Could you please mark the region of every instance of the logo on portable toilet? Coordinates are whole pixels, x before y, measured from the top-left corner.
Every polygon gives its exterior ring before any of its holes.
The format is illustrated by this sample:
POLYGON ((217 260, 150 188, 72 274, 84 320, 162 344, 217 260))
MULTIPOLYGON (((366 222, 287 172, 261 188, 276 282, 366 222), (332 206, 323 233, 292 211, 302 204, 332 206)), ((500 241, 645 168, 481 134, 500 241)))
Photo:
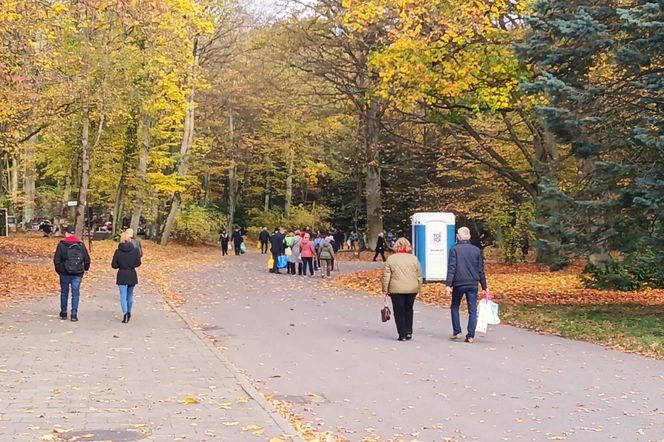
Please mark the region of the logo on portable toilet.
POLYGON ((453 213, 438 212, 433 213, 415 213, 412 218, 412 232, 414 253, 418 258, 422 267, 423 275, 423 279, 427 281, 445 281, 447 274, 447 267, 449 251, 455 243, 455 217, 453 213))

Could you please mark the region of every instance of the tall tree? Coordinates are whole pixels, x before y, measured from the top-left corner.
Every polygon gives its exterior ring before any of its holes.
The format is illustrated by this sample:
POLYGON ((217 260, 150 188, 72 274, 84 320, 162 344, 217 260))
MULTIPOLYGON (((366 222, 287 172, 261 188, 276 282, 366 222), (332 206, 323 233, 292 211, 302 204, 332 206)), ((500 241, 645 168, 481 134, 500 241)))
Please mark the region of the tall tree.
POLYGON ((367 232, 369 248, 374 248, 379 234, 383 231, 383 209, 381 171, 381 154, 382 146, 381 121, 386 109, 386 103, 376 92, 379 78, 369 69, 370 54, 381 45, 387 31, 386 22, 381 20, 370 21, 363 26, 358 26, 356 18, 351 14, 352 2, 337 0, 319 0, 311 7, 306 9, 301 18, 288 26, 293 32, 291 47, 295 48, 294 64, 305 71, 328 82, 336 91, 339 99, 345 100, 353 107, 357 126, 357 138, 363 158, 367 232))
POLYGON ((533 95, 546 97, 540 107, 560 143, 569 144, 578 164, 577 178, 567 186, 550 181, 543 200, 552 208, 541 228, 555 233, 559 240, 545 244, 567 258, 590 252, 593 265, 601 272, 610 271, 618 251, 626 270, 607 284, 630 287, 630 282, 664 285, 662 243, 664 236, 662 220, 662 202, 664 103, 663 47, 664 43, 664 10, 661 3, 649 1, 620 2, 556 1, 541 0, 535 3, 533 13, 528 19, 531 30, 520 52, 525 61, 533 63, 538 76, 525 87, 533 95))

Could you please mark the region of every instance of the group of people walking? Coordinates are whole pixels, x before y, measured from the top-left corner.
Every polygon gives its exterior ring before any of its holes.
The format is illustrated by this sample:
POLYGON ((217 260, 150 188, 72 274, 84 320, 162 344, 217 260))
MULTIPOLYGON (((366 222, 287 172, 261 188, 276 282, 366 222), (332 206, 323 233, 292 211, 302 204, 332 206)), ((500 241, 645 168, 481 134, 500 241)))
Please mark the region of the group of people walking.
POLYGON ((236 227, 231 235, 228 234, 225 229, 221 230, 219 236, 219 240, 221 247, 222 252, 222 256, 228 255, 229 247, 231 241, 234 247, 234 252, 237 257, 246 251, 246 245, 244 245, 244 238, 240 229, 236 227))
MULTIPOLYGON (((469 315, 465 342, 471 343, 474 341, 477 322, 478 284, 482 287, 484 297, 490 299, 490 293, 488 289, 481 250, 470 242, 470 230, 466 227, 461 227, 457 233, 458 242, 449 252, 446 292, 451 298, 451 314, 453 333, 450 338, 455 341, 463 338, 459 312, 461 301, 466 298, 469 315)), ((412 252, 411 243, 405 238, 398 238, 393 247, 395 253, 386 259, 382 283, 386 306, 388 295, 391 299, 399 341, 406 341, 412 339, 414 302, 423 285, 422 270, 418 259, 412 252)))
POLYGON ((261 252, 267 249, 267 243, 264 243, 264 238, 268 238, 272 257, 272 265, 269 273, 281 274, 280 269, 285 268, 288 274, 296 274, 306 276, 308 271, 310 276, 314 276, 316 271, 320 269, 323 277, 329 277, 334 267, 335 254, 339 249, 335 247, 335 241, 333 235, 326 235, 322 232, 315 232, 308 228, 300 230, 286 232, 284 227, 276 228, 273 234, 269 235, 267 228, 263 228, 259 237, 261 244, 261 252), (286 262, 286 266, 280 266, 280 262, 286 262))
MULTIPOLYGON (((471 236, 468 228, 462 226, 457 233, 458 242, 449 252, 446 292, 451 298, 452 340, 462 339, 462 330, 459 312, 461 301, 466 298, 469 316, 465 341, 472 343, 475 337, 477 318, 478 284, 482 288, 484 297, 490 299, 481 250, 470 242, 471 236)), ((323 276, 330 276, 334 266, 336 249, 334 237, 306 229, 287 232, 280 226, 271 236, 265 227, 259 235, 262 254, 267 253, 266 237, 269 242, 273 263, 270 272, 280 274, 279 262, 287 258, 286 273, 313 276, 319 267, 323 276)), ((388 295, 391 299, 399 341, 412 340, 414 303, 423 283, 422 271, 419 260, 413 255, 410 242, 405 238, 398 238, 393 245, 394 253, 385 260, 382 284, 386 306, 388 295)), ((90 256, 83 242, 75 234, 74 227, 66 227, 64 239, 58 243, 54 256, 54 265, 60 280, 60 319, 68 319, 69 298, 71 293, 70 321, 78 321, 78 311, 82 278, 89 271, 91 262, 90 256)), ((117 270, 116 280, 119 290, 120 304, 123 315, 122 323, 130 322, 134 299, 134 291, 138 281, 136 268, 141 266, 142 248, 132 229, 127 229, 121 234, 120 243, 111 260, 111 267, 117 270)), ((232 235, 237 255, 243 240, 238 228, 232 235)), ((227 254, 228 241, 224 250, 224 231, 221 237, 223 253, 227 254)))
MULTIPOLYGON (((90 269, 91 261, 89 253, 81 239, 76 236, 74 228, 70 226, 64 229, 65 238, 58 243, 53 259, 55 268, 60 280, 60 312, 59 317, 63 320, 68 319, 69 298, 71 293, 71 301, 70 320, 74 322, 78 321, 78 311, 80 299, 80 289, 83 277, 90 269)), ((120 241, 111 261, 111 268, 117 269, 116 280, 119 290, 120 304, 123 315, 122 323, 130 322, 132 309, 134 302, 134 290, 139 281, 136 268, 140 266, 143 253, 141 244, 134 236, 133 229, 127 229, 121 234, 120 241)))

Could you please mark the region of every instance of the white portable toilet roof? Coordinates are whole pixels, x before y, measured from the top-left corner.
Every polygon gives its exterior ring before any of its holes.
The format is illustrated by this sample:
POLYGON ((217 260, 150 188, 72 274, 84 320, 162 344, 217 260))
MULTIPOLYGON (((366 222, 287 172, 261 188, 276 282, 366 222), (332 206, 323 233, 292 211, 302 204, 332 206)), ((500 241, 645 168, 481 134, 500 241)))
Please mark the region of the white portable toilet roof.
POLYGON ((448 212, 419 212, 414 214, 411 219, 413 225, 426 223, 432 221, 440 221, 444 222, 448 224, 455 224, 455 214, 448 212))

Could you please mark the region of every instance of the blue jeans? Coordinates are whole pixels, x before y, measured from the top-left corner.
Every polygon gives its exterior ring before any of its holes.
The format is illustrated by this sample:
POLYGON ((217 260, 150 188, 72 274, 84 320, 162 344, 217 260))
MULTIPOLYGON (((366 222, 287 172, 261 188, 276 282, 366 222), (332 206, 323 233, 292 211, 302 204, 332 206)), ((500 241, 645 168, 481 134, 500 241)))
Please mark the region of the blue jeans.
POLYGON ((134 296, 133 296, 135 285, 118 285, 120 293, 120 298, 121 306, 123 314, 131 313, 133 304, 133 300, 134 296))
POLYGON ((467 303, 469 315, 467 334, 466 338, 474 338, 476 326, 477 326, 477 308, 478 290, 477 286, 466 286, 464 287, 454 287, 452 296, 451 313, 454 334, 460 334, 462 331, 460 321, 459 310, 462 298, 465 294, 467 303))
POLYGON ((61 305, 60 313, 66 313, 67 311, 69 294, 69 288, 71 285, 71 293, 72 297, 71 312, 73 314, 77 314, 80 295, 80 287, 82 280, 82 275, 60 274, 61 298, 60 297, 61 305))

